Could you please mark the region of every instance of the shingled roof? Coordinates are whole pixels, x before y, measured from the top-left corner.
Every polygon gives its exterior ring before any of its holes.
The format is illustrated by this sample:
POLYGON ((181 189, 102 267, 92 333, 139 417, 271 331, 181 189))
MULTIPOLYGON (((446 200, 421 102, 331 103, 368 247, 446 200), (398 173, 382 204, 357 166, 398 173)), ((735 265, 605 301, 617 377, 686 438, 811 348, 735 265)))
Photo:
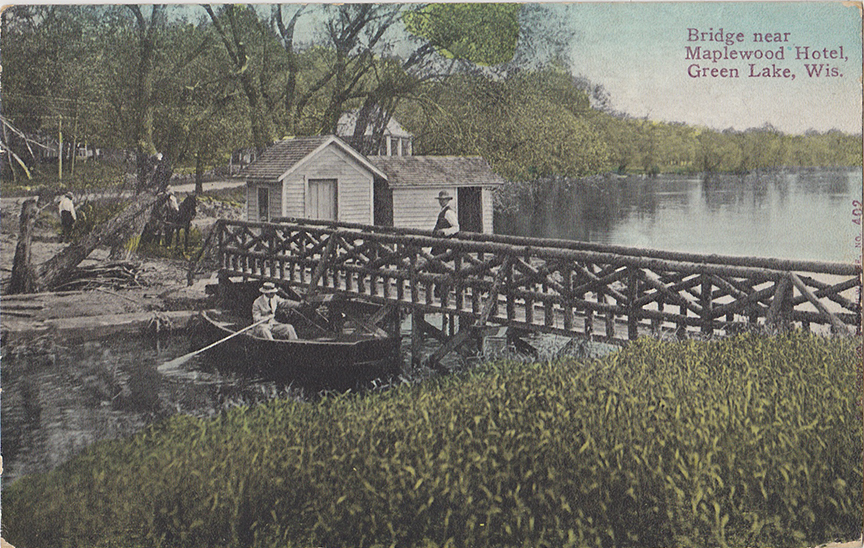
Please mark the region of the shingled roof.
POLYGON ((331 135, 303 137, 282 140, 275 143, 266 149, 255 162, 246 167, 241 174, 250 179, 279 179, 312 155, 317 151, 324 149, 329 143, 334 143, 355 158, 378 176, 383 175, 368 159, 357 152, 338 137, 331 135))
POLYGON ((503 179, 492 171, 486 160, 480 157, 442 156, 369 156, 369 161, 386 174, 388 183, 391 187, 408 186, 448 186, 452 187, 479 186, 496 186, 504 183, 503 179))

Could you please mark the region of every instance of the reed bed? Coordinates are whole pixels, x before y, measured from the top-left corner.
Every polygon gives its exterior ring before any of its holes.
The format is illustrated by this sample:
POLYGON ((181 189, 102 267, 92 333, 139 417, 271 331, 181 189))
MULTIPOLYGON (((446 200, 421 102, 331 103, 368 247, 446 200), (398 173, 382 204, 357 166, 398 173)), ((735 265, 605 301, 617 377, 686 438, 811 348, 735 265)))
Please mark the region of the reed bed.
POLYGON ((314 403, 286 400, 232 409, 213 421, 179 415, 127 440, 96 444, 75 460, 46 475, 29 477, 3 487, 4 537, 16 546, 243 546, 412 547, 555 546, 802 546, 858 537, 862 496, 860 378, 855 342, 795 333, 777 337, 749 334, 718 341, 661 342, 644 338, 600 360, 566 360, 541 364, 489 363, 470 373, 363 395, 330 396, 314 403))

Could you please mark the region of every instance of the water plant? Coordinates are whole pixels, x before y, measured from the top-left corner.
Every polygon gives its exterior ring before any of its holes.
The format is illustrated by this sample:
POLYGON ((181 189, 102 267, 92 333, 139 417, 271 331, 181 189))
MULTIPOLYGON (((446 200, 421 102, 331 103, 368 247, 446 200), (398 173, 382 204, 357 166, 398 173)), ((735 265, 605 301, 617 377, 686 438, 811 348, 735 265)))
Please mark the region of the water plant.
POLYGON ((359 395, 328 396, 314 403, 286 400, 234 408, 212 421, 179 415, 127 440, 96 444, 74 461, 46 475, 29 477, 3 488, 4 536, 16 546, 538 546, 800 546, 858 537, 862 483, 858 362, 853 341, 794 333, 777 337, 748 334, 721 341, 636 341, 620 352, 592 361, 567 360, 541 364, 490 363, 463 375, 359 395))

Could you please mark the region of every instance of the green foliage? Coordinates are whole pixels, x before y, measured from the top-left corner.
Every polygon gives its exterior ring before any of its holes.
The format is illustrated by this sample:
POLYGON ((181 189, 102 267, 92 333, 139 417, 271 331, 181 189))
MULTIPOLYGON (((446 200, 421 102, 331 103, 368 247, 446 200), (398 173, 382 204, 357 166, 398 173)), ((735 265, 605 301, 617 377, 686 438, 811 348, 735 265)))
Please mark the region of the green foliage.
POLYGON ((90 192, 114 188, 124 185, 124 166, 119 164, 92 160, 84 162, 77 160, 73 171, 70 164, 64 164, 63 180, 59 179, 57 164, 37 164, 32 170, 30 179, 19 178, 15 179, 5 176, 0 177, 0 193, 4 196, 45 192, 61 193, 70 190, 76 193, 90 192))
POLYGON ((722 341, 669 343, 643 339, 599 361, 535 365, 491 364, 471 374, 364 396, 332 396, 313 404, 288 400, 234 409, 215 421, 177 416, 128 440, 99 443, 50 474, 24 478, 3 489, 5 537, 16 546, 403 546, 810 546, 835 538, 855 538, 859 533, 862 435, 854 342, 796 333, 776 338, 748 335, 722 341))
POLYGON ((520 33, 519 14, 522 7, 520 4, 506 4, 484 3, 475 4, 455 3, 428 4, 419 11, 410 11, 404 14, 403 20, 408 31, 416 36, 427 39, 444 57, 466 60, 482 65, 492 65, 504 63, 513 58, 520 33))
POLYGON ((581 176, 603 171, 609 167, 607 145, 599 136, 589 117, 590 109, 588 96, 574 85, 572 77, 560 68, 552 67, 540 71, 516 73, 500 80, 473 75, 454 76, 446 84, 430 88, 422 103, 429 107, 421 110, 406 108, 399 113, 399 119, 416 133, 415 148, 417 154, 449 155, 480 155, 487 159, 494 170, 506 178, 524 180, 553 175, 581 176))

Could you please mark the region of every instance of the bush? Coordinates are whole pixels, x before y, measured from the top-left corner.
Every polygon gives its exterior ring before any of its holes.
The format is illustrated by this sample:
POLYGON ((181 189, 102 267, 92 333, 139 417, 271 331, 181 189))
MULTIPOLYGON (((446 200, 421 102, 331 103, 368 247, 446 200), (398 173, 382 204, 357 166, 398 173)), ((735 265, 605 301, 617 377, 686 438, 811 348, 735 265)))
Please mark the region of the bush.
POLYGON ((604 359, 588 363, 569 361, 540 365, 490 364, 471 374, 363 396, 330 396, 314 404, 282 400, 252 408, 236 408, 213 422, 178 416, 128 440, 96 444, 80 457, 47 475, 24 478, 3 490, 6 538, 16 546, 569 546, 791 546, 858 537, 862 439, 854 342, 797 333, 777 338, 747 335, 721 341, 669 343, 643 339, 604 359))

